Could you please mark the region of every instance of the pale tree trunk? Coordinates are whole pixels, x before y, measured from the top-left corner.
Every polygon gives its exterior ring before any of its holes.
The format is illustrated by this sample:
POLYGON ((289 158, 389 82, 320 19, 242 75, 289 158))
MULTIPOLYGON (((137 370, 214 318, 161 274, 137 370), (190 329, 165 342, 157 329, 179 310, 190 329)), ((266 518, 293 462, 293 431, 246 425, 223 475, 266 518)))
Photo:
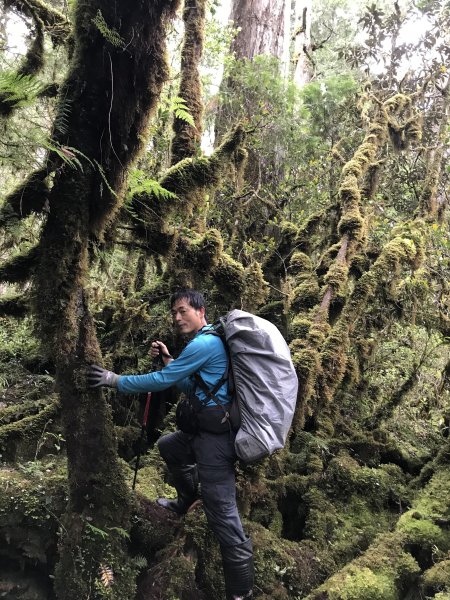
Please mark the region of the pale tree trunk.
POLYGON ((312 9, 312 0, 297 0, 295 4, 295 16, 294 41, 293 64, 294 68, 293 73, 293 79, 300 88, 311 80, 313 73, 313 64, 311 58, 312 49, 311 46, 311 31, 312 9))
POLYGON ((284 55, 285 23, 286 0, 234 0, 231 11, 230 20, 234 22, 234 26, 240 29, 230 49, 235 53, 237 58, 247 58, 251 60, 258 55, 268 55, 283 59, 284 55))

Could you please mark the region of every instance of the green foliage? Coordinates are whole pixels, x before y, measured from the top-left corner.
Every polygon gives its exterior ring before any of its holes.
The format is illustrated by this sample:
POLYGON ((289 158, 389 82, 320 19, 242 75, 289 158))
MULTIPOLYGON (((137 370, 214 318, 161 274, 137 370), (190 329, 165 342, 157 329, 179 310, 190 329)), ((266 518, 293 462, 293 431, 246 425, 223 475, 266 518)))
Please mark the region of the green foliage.
POLYGON ((180 97, 176 96, 171 98, 168 107, 168 111, 174 113, 175 117, 185 122, 194 127, 195 123, 193 118, 190 112, 185 100, 180 97))
POLYGON ((9 71, 4 71, 0 73, 0 102, 11 107, 18 108, 32 104, 43 90, 43 84, 34 75, 24 75, 9 71))
POLYGON ((176 194, 166 189, 159 184, 159 182, 148 177, 144 171, 139 169, 133 169, 130 174, 128 179, 129 189, 127 195, 127 201, 131 201, 134 195, 145 194, 154 196, 158 199, 176 199, 176 194))
POLYGON ((124 49, 126 45, 125 41, 121 37, 115 28, 110 28, 106 22, 100 9, 98 9, 96 16, 91 20, 108 43, 115 47, 124 49))
POLYGON ((37 356, 39 353, 39 345, 37 340, 33 334, 33 323, 31 317, 27 316, 18 322, 4 317, 0 317, 0 362, 5 363, 8 361, 18 361, 37 356))

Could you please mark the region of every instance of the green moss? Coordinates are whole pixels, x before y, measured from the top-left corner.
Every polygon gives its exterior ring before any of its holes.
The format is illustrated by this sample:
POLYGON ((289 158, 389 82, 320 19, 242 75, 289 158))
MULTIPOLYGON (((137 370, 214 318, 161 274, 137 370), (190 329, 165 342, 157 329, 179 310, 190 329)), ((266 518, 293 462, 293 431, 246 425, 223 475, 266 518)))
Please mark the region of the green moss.
POLYGON ((440 548, 449 546, 450 536, 443 533, 442 529, 431 521, 425 518, 416 510, 412 510, 402 515, 398 523, 397 529, 404 533, 409 544, 417 545, 426 550, 430 550, 432 546, 436 546, 440 548))
POLYGON ((327 591, 329 600, 399 600, 399 596, 392 580, 387 576, 381 573, 374 573, 369 567, 356 570, 350 569, 343 580, 335 585, 330 586, 327 591))
POLYGON ((245 288, 242 299, 243 303, 243 309, 251 312, 255 312, 255 310, 266 302, 269 292, 269 287, 264 278, 263 272, 259 263, 253 261, 249 266, 245 268, 244 276, 245 280, 245 288))
POLYGON ((34 402, 33 406, 25 407, 23 414, 15 413, 20 419, 15 421, 9 422, 0 426, 0 449, 4 456, 14 460, 20 457, 32 458, 36 453, 39 440, 44 441, 44 435, 49 425, 59 412, 59 403, 56 396, 51 396, 47 402, 34 402))
POLYGON ((240 298, 245 289, 245 271, 242 265, 227 254, 223 253, 220 258, 217 265, 211 270, 211 275, 218 292, 218 300, 228 306, 240 306, 240 298))
POLYGON ((443 560, 435 564, 424 573, 423 578, 423 586, 424 592, 428 597, 440 591, 445 591, 450 593, 450 559, 443 560))
POLYGON ((296 311, 300 311, 315 306, 319 299, 319 286, 316 277, 312 276, 306 281, 295 287, 292 293, 291 302, 291 308, 296 311))
POLYGON ((173 125, 174 133, 171 146, 171 163, 175 164, 186 157, 193 156, 199 154, 202 132, 202 118, 203 112, 202 93, 199 66, 203 51, 205 12, 205 0, 195 3, 185 2, 183 18, 185 28, 183 45, 181 53, 181 76, 178 96, 184 100, 193 119, 193 123, 189 123, 185 120, 175 117, 173 125))
POLYGON ((197 235, 192 231, 189 236, 178 236, 177 244, 169 260, 167 268, 174 280, 179 286, 178 276, 178 272, 184 269, 194 274, 200 272, 202 277, 206 277, 211 270, 218 265, 223 251, 223 241, 219 231, 215 229, 207 230, 203 235, 197 235))
POLYGON ((268 320, 277 326, 281 331, 285 331, 286 327, 285 302, 281 300, 276 301, 272 301, 258 308, 257 315, 268 320))
POLYGON ((295 251, 292 255, 289 264, 289 273, 294 276, 302 272, 307 271, 311 271, 313 266, 311 258, 306 254, 299 251, 295 251))
POLYGON ((311 320, 301 314, 296 314, 290 322, 289 326, 290 336, 292 338, 297 338, 305 340, 307 337, 309 330, 311 326, 311 320))
POLYGON ((338 224, 338 230, 341 236, 347 233, 351 233, 353 236, 358 237, 360 233, 364 230, 365 226, 365 221, 361 215, 360 216, 359 210, 354 209, 345 213, 340 220, 338 224))
POLYGON ((348 266, 346 262, 339 262, 335 261, 330 267, 324 279, 324 283, 333 287, 333 295, 339 295, 344 293, 347 282, 348 274, 348 266))

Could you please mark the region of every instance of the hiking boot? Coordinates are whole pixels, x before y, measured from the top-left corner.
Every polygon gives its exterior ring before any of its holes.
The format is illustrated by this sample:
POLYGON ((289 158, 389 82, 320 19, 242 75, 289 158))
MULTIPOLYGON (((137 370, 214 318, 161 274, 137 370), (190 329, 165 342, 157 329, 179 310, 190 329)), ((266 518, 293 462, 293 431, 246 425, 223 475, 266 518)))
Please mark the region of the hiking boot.
POLYGON ((250 600, 253 596, 253 583, 254 579, 253 560, 253 552, 251 540, 249 539, 241 544, 235 546, 221 547, 225 584, 226 596, 227 600, 250 600))
POLYGON ((198 478, 196 465, 186 465, 181 467, 177 466, 169 467, 170 472, 172 476, 173 484, 178 494, 177 499, 157 498, 157 505, 183 516, 198 498, 198 478))

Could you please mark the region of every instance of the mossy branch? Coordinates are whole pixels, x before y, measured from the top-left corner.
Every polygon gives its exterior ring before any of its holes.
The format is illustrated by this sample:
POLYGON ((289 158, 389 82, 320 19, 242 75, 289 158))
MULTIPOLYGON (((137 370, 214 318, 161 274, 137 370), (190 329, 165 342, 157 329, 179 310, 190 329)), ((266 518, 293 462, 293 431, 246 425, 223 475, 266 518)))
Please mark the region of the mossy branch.
POLYGON ((11 283, 24 283, 30 279, 35 267, 36 267, 39 256, 39 249, 37 245, 25 253, 14 257, 0 266, 0 281, 11 283))
POLYGON ((29 175, 25 182, 15 189, 10 195, 6 197, 5 202, 0 210, 0 227, 5 226, 8 222, 13 221, 27 217, 33 212, 37 213, 42 212, 47 202, 49 194, 49 188, 46 179, 48 175, 48 168, 43 168, 29 175))
POLYGON ((433 563, 433 557, 437 552, 443 555, 450 550, 450 538, 446 524, 448 520, 448 482, 450 475, 448 464, 438 468, 426 487, 419 493, 411 508, 400 517, 394 531, 378 536, 364 553, 337 572, 305 598, 305 600, 320 600, 324 598, 392 598, 405 597, 406 593, 417 580, 418 576, 433 563))
POLYGON ((18 294, 14 296, 6 297, 0 299, 0 316, 7 316, 17 318, 22 318, 29 312, 30 308, 29 303, 29 299, 28 295, 22 294, 18 294))
MULTIPOLYGON (((55 417, 59 410, 59 403, 56 396, 51 396, 49 402, 42 408, 42 402, 38 402, 28 403, 23 409, 23 416, 18 420, 0 425, 0 448, 5 449, 12 439, 35 438, 41 435, 46 424, 55 417)), ((12 415, 5 414, 7 416, 2 416, 2 420, 12 415)))
MULTIPOLYGON (((176 198, 159 198, 151 194, 140 194, 133 196, 131 207, 139 227, 144 222, 148 230, 157 232, 166 230, 171 220, 175 216, 179 219, 191 215, 195 207, 192 202, 199 197, 196 192, 204 193, 218 186, 228 167, 234 160, 245 140, 245 132, 243 126, 239 125, 226 136, 222 143, 210 157, 186 158, 169 169, 159 182, 164 189, 175 194, 176 198)), ((202 194, 199 201, 203 201, 202 194)))
POLYGON ((439 205, 438 198, 439 181, 443 165, 444 152, 447 147, 446 141, 448 133, 448 125, 450 106, 450 79, 446 86, 442 92, 443 100, 443 105, 437 138, 438 142, 437 146, 433 152, 428 163, 426 176, 423 185, 419 201, 418 215, 431 221, 441 218, 445 205, 439 205))
POLYGON ((40 19, 55 44, 62 44, 68 42, 71 31, 71 27, 70 23, 63 13, 41 0, 6 0, 6 4, 10 6, 14 6, 20 11, 28 16, 34 17, 34 15, 40 19))

